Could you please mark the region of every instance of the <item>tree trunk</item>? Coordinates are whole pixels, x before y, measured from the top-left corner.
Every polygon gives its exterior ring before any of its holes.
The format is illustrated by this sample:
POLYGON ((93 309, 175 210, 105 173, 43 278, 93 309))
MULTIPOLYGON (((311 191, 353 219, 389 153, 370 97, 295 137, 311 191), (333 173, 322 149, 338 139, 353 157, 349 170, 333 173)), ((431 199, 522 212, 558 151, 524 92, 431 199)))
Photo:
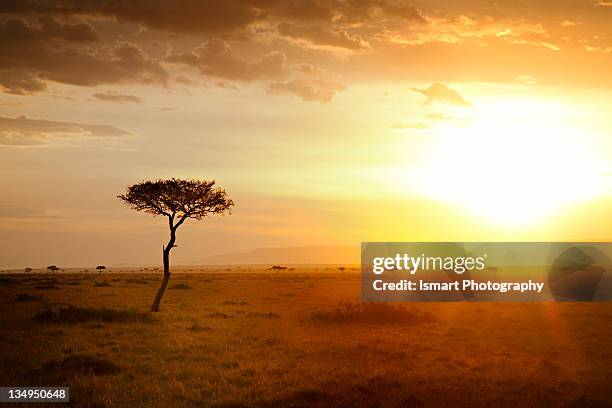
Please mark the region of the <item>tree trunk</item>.
POLYGON ((150 310, 153 312, 159 312, 160 308, 160 304, 168 283, 171 274, 170 269, 170 265, 169 258, 171 249, 174 247, 176 236, 176 229, 173 224, 173 219, 170 219, 170 239, 167 246, 163 247, 163 267, 164 269, 162 282, 160 286, 153 302, 150 310))

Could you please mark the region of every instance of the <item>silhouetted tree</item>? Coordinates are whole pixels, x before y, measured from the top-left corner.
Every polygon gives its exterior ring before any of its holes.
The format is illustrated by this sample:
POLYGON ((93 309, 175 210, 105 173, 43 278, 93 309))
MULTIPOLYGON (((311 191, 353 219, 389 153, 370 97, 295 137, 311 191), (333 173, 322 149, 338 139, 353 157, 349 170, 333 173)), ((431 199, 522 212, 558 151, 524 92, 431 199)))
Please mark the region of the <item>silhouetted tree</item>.
POLYGON ((32 272, 32 268, 30 267, 26 267, 24 270, 24 274, 32 272))
POLYGON ((59 270, 61 269, 55 265, 50 265, 52 266, 48 266, 46 269, 51 271, 52 273, 52 277, 54 277, 54 273, 59 270))
POLYGON ((163 248, 163 261, 164 273, 162 282, 151 307, 151 311, 157 312, 171 274, 169 264, 169 257, 171 249, 175 246, 177 229, 189 218, 200 220, 210 215, 229 213, 231 208, 234 204, 232 200, 228 198, 224 189, 214 187, 216 181, 194 180, 186 180, 173 178, 167 180, 147 181, 129 186, 126 193, 117 197, 137 211, 142 211, 155 215, 162 215, 167 217, 170 231, 170 237, 168 243, 163 248))
POLYGON ((346 267, 345 267, 341 266, 343 267, 338 267, 338 270, 342 272, 343 274, 346 269, 346 267))
POLYGON ((96 267, 96 270, 99 270, 100 278, 101 276, 102 270, 106 269, 107 268, 103 265, 100 265, 96 267))

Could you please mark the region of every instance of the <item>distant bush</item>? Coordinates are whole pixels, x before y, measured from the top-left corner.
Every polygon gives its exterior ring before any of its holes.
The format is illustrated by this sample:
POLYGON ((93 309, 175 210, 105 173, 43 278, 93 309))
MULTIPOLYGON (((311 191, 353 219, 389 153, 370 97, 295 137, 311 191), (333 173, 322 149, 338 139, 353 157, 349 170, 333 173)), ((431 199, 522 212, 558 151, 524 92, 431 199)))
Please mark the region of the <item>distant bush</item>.
POLYGON ((129 278, 125 280, 126 283, 131 284, 150 284, 150 282, 144 279, 129 278))
POLYGON ((430 314, 407 309, 401 306, 396 306, 385 303, 361 303, 348 300, 340 302, 335 310, 318 312, 312 314, 312 319, 316 321, 335 323, 366 323, 389 324, 416 324, 430 322, 434 320, 433 316, 430 314))
POLYGON ((44 366, 44 370, 50 372, 57 374, 63 373, 67 373, 71 375, 74 373, 84 374, 103 375, 114 374, 120 371, 120 367, 112 361, 108 359, 90 354, 73 354, 59 361, 50 361, 44 366))
POLYGON ((249 305, 249 303, 245 301, 238 301, 232 300, 228 300, 220 303, 222 305, 249 305))
POLYGON ((265 318, 280 318, 280 315, 277 314, 273 312, 251 312, 246 316, 250 317, 265 318))
POLYGON ((14 280, 9 278, 0 278, 0 286, 6 286, 15 284, 14 280))
POLYGON ((148 323, 153 322, 151 314, 147 312, 143 312, 132 310, 121 310, 102 308, 98 309, 90 308, 79 308, 71 306, 67 308, 62 308, 55 312, 52 310, 46 310, 34 315, 33 320, 37 322, 60 323, 65 323, 102 322, 141 322, 148 323))
POLYGON ((94 283, 94 286, 99 287, 109 287, 113 286, 109 283, 105 281, 98 281, 94 283))
POLYGON ((195 289, 187 284, 183 283, 179 283, 169 288, 171 289, 188 290, 192 290, 195 289))
POLYGON ((223 312, 215 311, 211 313, 207 316, 214 318, 231 318, 232 316, 223 312))
POLYGON ((41 290, 60 290, 60 287, 54 284, 41 284, 43 285, 38 285, 34 287, 34 289, 41 290))
POLYGON ((212 331, 212 328, 207 326, 201 326, 198 324, 194 324, 188 328, 190 331, 195 332, 199 332, 212 331))
POLYGON ((35 301, 39 301, 43 299, 41 296, 32 295, 25 293, 21 294, 19 294, 17 295, 15 300, 16 302, 35 301))

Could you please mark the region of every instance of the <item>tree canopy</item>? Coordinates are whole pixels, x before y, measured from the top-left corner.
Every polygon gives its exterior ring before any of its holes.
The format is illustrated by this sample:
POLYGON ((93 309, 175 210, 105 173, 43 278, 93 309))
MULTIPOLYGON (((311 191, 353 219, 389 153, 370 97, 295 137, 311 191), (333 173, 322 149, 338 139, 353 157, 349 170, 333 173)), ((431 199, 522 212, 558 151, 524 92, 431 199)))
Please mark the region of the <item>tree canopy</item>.
POLYGON ((129 186, 126 193, 117 197, 137 211, 143 211, 155 215, 163 215, 177 220, 176 227, 183 223, 185 219, 190 218, 200 220, 210 214, 220 214, 228 212, 234 204, 232 200, 228 198, 224 189, 215 187, 215 181, 195 180, 188 180, 174 178, 166 180, 147 181, 129 186))

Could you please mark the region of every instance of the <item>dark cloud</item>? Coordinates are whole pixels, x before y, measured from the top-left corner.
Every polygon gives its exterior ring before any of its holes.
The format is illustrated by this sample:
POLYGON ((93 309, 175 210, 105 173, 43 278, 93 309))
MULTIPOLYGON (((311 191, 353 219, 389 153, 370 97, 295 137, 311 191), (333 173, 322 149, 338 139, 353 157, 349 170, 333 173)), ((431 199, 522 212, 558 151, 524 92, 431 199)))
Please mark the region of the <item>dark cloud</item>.
POLYGON ((41 146, 81 140, 92 140, 96 139, 109 140, 116 140, 124 138, 131 135, 130 133, 108 125, 94 125, 44 120, 30 119, 23 116, 16 118, 6 118, 0 117, 0 146, 11 146, 15 147, 36 146, 41 146))
POLYGON ((379 0, 198 0, 159 0, 155 1, 125 0, 4 0, 0 5, 0 13, 6 13, 26 15, 31 14, 73 16, 100 16, 113 18, 120 22, 128 22, 142 24, 152 29, 179 32, 195 32, 216 34, 236 32, 254 23, 263 21, 328 22, 339 19, 351 22, 361 22, 378 18, 383 16, 415 21, 424 21, 423 17, 414 6, 379 0))
POLYGON ((0 70, 0 87, 7 93, 21 95, 29 94, 42 91, 46 89, 46 84, 41 80, 29 73, 24 71, 11 70, 5 71, 0 70))
POLYGON ((52 19, 46 19, 40 25, 32 24, 22 19, 12 18, 0 24, 0 84, 7 93, 23 94, 45 90, 45 81, 49 80, 76 85, 94 85, 125 82, 164 83, 169 76, 159 62, 147 56, 137 45, 125 42, 92 50, 88 47, 74 46, 67 44, 59 45, 55 42, 57 38, 68 41, 89 41, 93 38, 87 36, 87 30, 78 25, 70 25, 62 24, 52 19))
POLYGON ((210 33, 229 32, 246 26, 261 17, 261 12, 254 6, 238 0, 185 0, 181 1, 169 0, 146 1, 134 0, 109 0, 105 1, 91 0, 6 0, 0 3, 0 12, 26 15, 29 14, 108 17, 113 18, 120 22, 126 22, 142 24, 152 29, 179 32, 206 32, 210 33))
POLYGON ((40 27, 38 30, 38 34, 45 38, 58 39, 74 42, 90 42, 97 41, 100 39, 98 34, 90 24, 83 22, 75 24, 63 23, 54 18, 43 17, 39 19, 40 27))
POLYGON ((269 91, 276 94, 283 93, 293 94, 308 102, 319 102, 323 103, 330 102, 337 93, 345 89, 345 86, 337 82, 312 79, 300 79, 282 83, 273 83, 269 85, 269 91))
POLYGON ((2 23, 0 27, 0 33, 4 36, 10 37, 11 39, 20 43, 24 43, 40 41, 61 40, 69 42, 93 42, 99 40, 99 35, 90 24, 83 22, 74 24, 61 22, 55 18, 44 17, 40 17, 36 23, 31 23, 21 18, 10 18, 2 23))
MULTIPOLYGON (((41 92, 51 81, 84 86, 130 83, 208 85, 236 86, 235 81, 293 81, 309 74, 294 64, 304 61, 357 80, 399 80, 457 82, 466 80, 509 81, 528 72, 544 84, 592 84, 609 86, 610 82, 610 7, 604 7, 609 1, 549 0, 534 2, 515 0, 498 3, 468 0, 188 0, 1 0, 0 8, 0 89, 15 94, 41 92), (184 81, 187 69, 168 61, 197 68, 204 79, 194 76, 184 81), (558 23, 567 19, 579 23, 569 31, 558 23), (205 43, 196 51, 183 53, 194 45, 194 38, 205 43), (246 44, 252 48, 238 55, 232 48, 243 50, 246 44), (315 53, 306 48, 328 51, 315 53), (116 43, 129 38, 131 43, 116 43), (222 81, 209 81, 209 76, 222 81)), ((313 79, 335 78, 327 75, 312 75, 313 79)), ((453 103, 448 96, 432 98, 453 103)))
POLYGON ((358 34, 351 34, 347 31, 342 29, 330 29, 317 25, 304 26, 285 23, 280 23, 277 28, 280 35, 294 39, 303 41, 313 46, 329 47, 345 49, 354 51, 359 50, 370 49, 369 43, 358 34))
POLYGON ((244 81, 267 80, 276 80, 284 78, 287 74, 286 61, 286 57, 283 53, 277 52, 271 52, 252 62, 243 59, 233 50, 227 42, 221 39, 210 39, 191 52, 178 55, 172 55, 167 58, 168 61, 187 65, 197 68, 203 74, 214 77, 231 80, 244 81))
POLYGON ((440 83, 435 83, 429 87, 425 89, 411 88, 412 90, 421 94, 428 98, 425 104, 429 104, 436 101, 447 103, 458 106, 471 106, 471 103, 466 100, 457 92, 440 83))
POLYGON ((345 19, 354 22, 378 21, 382 19, 398 19, 411 22, 420 23, 428 21, 415 6, 401 2, 390 2, 383 0, 349 0, 347 1, 339 1, 335 3, 340 19, 345 19))
POLYGON ((120 103, 141 103, 142 99, 138 96, 126 94, 121 94, 113 92, 105 92, 103 93, 97 93, 93 95, 93 97, 100 100, 105 101, 120 103))

